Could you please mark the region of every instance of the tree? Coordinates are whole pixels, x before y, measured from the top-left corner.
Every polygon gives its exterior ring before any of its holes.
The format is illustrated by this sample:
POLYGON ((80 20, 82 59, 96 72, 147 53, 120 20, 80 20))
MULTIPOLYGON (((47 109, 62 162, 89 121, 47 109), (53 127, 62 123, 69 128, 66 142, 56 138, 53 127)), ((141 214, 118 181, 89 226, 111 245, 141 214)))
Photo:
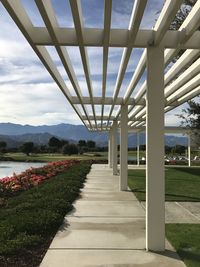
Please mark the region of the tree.
POLYGON ((4 153, 7 146, 7 143, 4 141, 0 141, 0 152, 3 153, 4 153))
POLYGON ((172 150, 172 147, 166 145, 165 148, 165 154, 170 154, 172 150))
POLYGON ((181 145, 176 145, 176 146, 172 148, 172 153, 175 153, 180 155, 185 153, 186 147, 181 145))
POLYGON ((69 144, 69 141, 65 140, 60 140, 60 147, 62 147, 67 144, 69 144))
POLYGON ((78 146, 82 147, 86 147, 87 144, 85 140, 79 140, 78 145, 78 146))
POLYGON ((28 157, 30 153, 33 152, 34 148, 34 143, 32 142, 26 142, 21 146, 21 150, 24 154, 25 153, 28 157))
POLYGON ((191 9, 197 1, 198 0, 185 0, 181 6, 181 7, 177 13, 176 16, 174 20, 171 24, 170 29, 173 30, 178 30, 185 19, 191 10, 191 9))
POLYGON ((87 143, 87 147, 90 148, 95 148, 96 144, 94 141, 90 140, 88 140, 87 143))
MULTIPOLYGON (((190 132, 192 140, 195 145, 200 145, 200 136, 199 132, 200 128, 200 105, 199 103, 192 100, 188 102, 189 107, 185 109, 182 110, 182 114, 177 116, 182 119, 181 124, 181 125, 186 127, 190 129, 190 132)), ((179 29, 179 28, 191 10, 194 5, 196 4, 197 0, 185 0, 177 14, 175 18, 170 27, 170 29, 175 30, 179 29)), ((181 50, 175 60, 175 62, 178 57, 180 57, 184 50, 181 50)))
POLYGON ((145 151, 146 149, 146 145, 140 145, 139 148, 141 151, 145 151))
MULTIPOLYGON (((181 7, 177 13, 175 18, 171 24, 170 26, 170 30, 178 30, 189 13, 197 1, 198 0, 184 0, 183 5, 182 3, 181 7)), ((183 54, 185 50, 181 49, 178 54, 173 60, 173 62, 177 62, 175 61, 183 54)))
MULTIPOLYGON (((186 109, 182 109, 182 114, 178 115, 179 118, 181 118, 181 125, 189 129, 192 141, 194 144, 195 145, 199 146, 200 144, 200 103, 197 101, 192 100, 188 101, 188 106, 186 109)), ((200 100, 200 97, 197 98, 200 100)))
POLYGON ((47 146, 45 145, 41 145, 39 150, 41 151, 39 152, 46 153, 48 151, 47 148, 47 146))
POLYGON ((55 149, 56 152, 61 146, 62 148, 62 143, 59 139, 55 137, 51 137, 49 140, 48 144, 49 146, 50 147, 54 149, 55 149))
POLYGON ((63 146, 62 153, 65 154, 71 155, 76 154, 78 154, 78 147, 74 144, 67 144, 63 146))

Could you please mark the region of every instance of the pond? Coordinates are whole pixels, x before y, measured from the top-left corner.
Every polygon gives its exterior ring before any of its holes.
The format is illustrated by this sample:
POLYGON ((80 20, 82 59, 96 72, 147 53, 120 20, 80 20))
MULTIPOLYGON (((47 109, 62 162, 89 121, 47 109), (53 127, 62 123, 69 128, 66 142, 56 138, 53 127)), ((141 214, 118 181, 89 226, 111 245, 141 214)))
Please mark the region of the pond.
POLYGON ((1 161, 0 164, 0 179, 5 177, 8 176, 12 176, 14 172, 17 174, 19 174, 27 169, 29 169, 31 167, 40 167, 45 165, 45 163, 39 163, 23 162, 19 162, 5 161, 1 161))
POLYGON ((128 156, 128 160, 131 161, 136 161, 137 159, 137 157, 135 156, 128 156))

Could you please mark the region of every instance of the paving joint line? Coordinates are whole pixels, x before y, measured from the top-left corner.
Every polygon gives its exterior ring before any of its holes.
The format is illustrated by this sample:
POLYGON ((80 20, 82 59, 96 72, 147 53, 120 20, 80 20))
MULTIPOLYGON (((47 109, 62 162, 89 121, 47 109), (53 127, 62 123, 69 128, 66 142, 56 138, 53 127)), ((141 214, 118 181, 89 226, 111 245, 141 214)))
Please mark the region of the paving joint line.
POLYGON ((197 216, 191 212, 186 208, 179 203, 180 202, 175 202, 178 206, 183 208, 187 213, 191 215, 196 219, 199 221, 200 221, 200 219, 197 217, 199 216, 197 216))
POLYGON ((134 219, 144 219, 145 221, 145 216, 123 216, 125 217, 119 216, 91 216, 93 215, 89 216, 91 215, 85 216, 70 216, 70 215, 64 218, 111 218, 115 219, 114 218, 118 219, 122 218, 120 219, 129 219, 127 218, 134 219))
POLYGON ((136 248, 50 248, 47 250, 99 250, 106 251, 108 250, 125 251, 129 250, 127 251, 146 251, 145 248, 138 249, 136 248))

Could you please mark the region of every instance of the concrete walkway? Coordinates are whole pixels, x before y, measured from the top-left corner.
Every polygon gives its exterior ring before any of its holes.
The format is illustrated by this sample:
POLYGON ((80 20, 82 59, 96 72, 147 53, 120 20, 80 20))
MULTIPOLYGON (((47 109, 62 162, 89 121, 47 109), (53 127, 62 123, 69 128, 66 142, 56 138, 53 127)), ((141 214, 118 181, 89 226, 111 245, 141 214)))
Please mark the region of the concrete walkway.
MULTIPOLYGON (((165 222, 168 223, 185 223, 196 224, 200 224, 200 202, 165 202, 165 222)), ((143 202, 141 203, 145 210, 145 202, 143 202)))
POLYGON ((65 217, 64 223, 53 240, 40 266, 43 267, 135 267, 183 267, 185 266, 166 240, 167 251, 163 254, 147 252, 145 250, 145 214, 144 209, 131 192, 119 192, 119 176, 112 176, 112 171, 105 165, 93 165, 84 188, 82 191, 81 198, 75 202, 73 211, 65 217))

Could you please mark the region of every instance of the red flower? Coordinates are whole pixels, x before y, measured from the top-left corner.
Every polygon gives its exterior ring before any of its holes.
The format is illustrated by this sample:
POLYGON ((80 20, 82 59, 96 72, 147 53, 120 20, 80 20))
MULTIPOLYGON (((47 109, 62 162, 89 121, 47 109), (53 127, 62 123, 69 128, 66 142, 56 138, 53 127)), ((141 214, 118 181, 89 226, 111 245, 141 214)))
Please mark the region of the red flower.
POLYGON ((14 173, 13 172, 13 176, 9 177, 6 177, 0 180, 0 184, 2 188, 4 187, 6 191, 6 189, 10 189, 14 192, 22 190, 26 190, 32 187, 33 186, 37 185, 61 172, 65 171, 73 165, 78 163, 81 161, 75 160, 61 160, 63 161, 52 162, 47 164, 42 167, 36 168, 30 168, 18 175, 14 173))

